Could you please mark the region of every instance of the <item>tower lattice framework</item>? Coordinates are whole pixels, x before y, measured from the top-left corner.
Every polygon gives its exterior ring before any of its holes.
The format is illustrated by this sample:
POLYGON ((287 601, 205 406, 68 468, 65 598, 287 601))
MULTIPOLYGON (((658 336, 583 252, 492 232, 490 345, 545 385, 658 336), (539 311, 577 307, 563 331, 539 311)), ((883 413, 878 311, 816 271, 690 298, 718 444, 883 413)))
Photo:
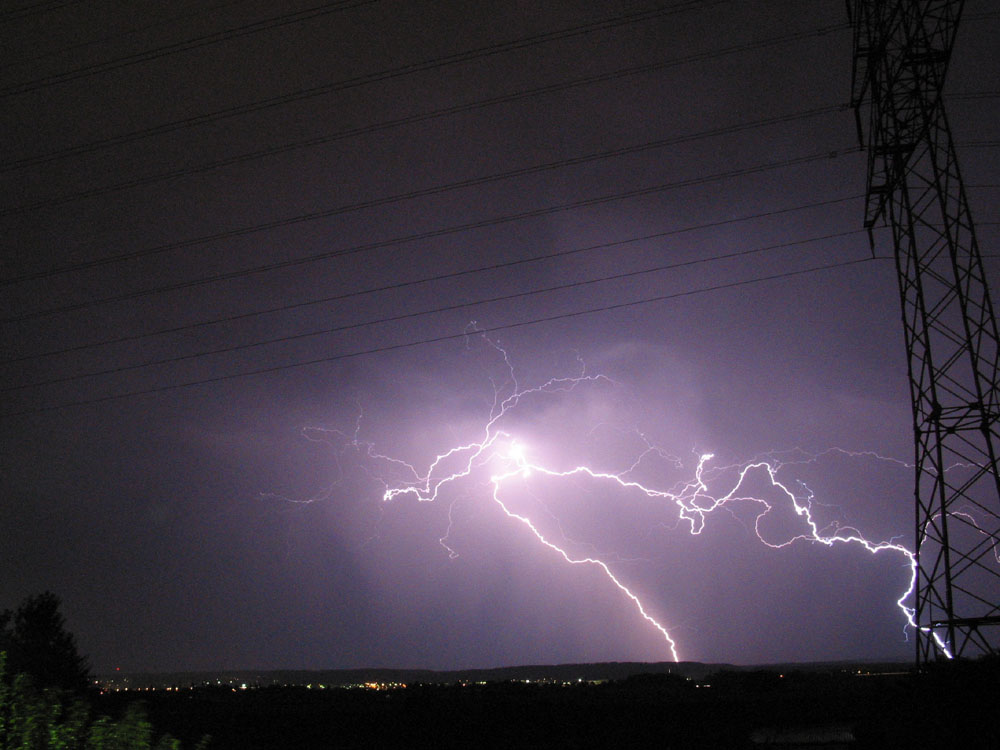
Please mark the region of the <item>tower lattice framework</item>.
POLYGON ((852 99, 861 140, 867 150, 868 171, 864 222, 874 243, 873 228, 883 223, 889 227, 898 277, 913 410, 915 442, 915 541, 917 568, 914 614, 917 625, 917 662, 925 663, 945 655, 973 656, 1000 651, 1000 398, 998 331, 973 223, 942 98, 943 87, 964 3, 960 0, 846 0, 854 34, 852 99))

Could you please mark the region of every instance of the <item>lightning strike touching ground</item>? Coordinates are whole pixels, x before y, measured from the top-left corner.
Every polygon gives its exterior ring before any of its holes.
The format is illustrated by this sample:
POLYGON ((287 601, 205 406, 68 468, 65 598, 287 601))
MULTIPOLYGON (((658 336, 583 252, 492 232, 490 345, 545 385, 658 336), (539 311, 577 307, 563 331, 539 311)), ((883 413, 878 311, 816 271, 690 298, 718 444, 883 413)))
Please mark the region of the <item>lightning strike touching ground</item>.
MULTIPOLYGON (((907 629, 916 627, 911 600, 917 577, 916 555, 898 541, 870 541, 855 527, 834 522, 822 527, 814 515, 815 496, 804 483, 779 479, 782 470, 811 463, 831 454, 907 466, 903 462, 868 451, 856 452, 833 447, 813 454, 800 449, 770 453, 750 461, 725 465, 713 463, 713 453, 699 454, 691 477, 668 488, 658 488, 634 478, 644 460, 657 457, 677 469, 683 468, 681 460, 654 445, 642 432, 634 431, 644 449, 621 471, 601 470, 587 463, 559 469, 536 457, 530 440, 508 424, 518 409, 531 409, 532 399, 600 384, 615 385, 609 377, 589 374, 580 359, 578 374, 550 379, 536 386, 522 387, 506 349, 472 328, 469 336, 498 353, 503 363, 503 380, 493 380, 492 405, 476 436, 440 451, 423 470, 406 461, 377 452, 373 444, 361 440, 361 412, 352 433, 312 428, 305 433, 308 438, 355 451, 367 474, 382 484, 383 508, 408 495, 421 503, 448 503, 447 526, 439 541, 451 559, 460 555, 448 542, 454 526, 453 511, 460 493, 448 497, 449 488, 469 479, 485 488, 480 496, 492 500, 505 517, 524 526, 537 543, 571 565, 595 568, 659 635, 671 660, 680 661, 679 646, 666 625, 650 613, 650 608, 611 566, 621 560, 617 556, 598 553, 574 554, 569 548, 581 544, 564 533, 558 516, 541 502, 544 512, 559 525, 561 540, 542 530, 537 519, 513 509, 508 498, 519 487, 538 480, 584 481, 604 491, 632 493, 670 512, 692 536, 700 536, 715 513, 726 512, 738 520, 742 514, 750 519, 744 526, 766 547, 777 550, 794 545, 853 546, 874 555, 897 555, 909 571, 909 583, 895 601, 907 629), (779 514, 794 521, 795 529, 776 532, 770 519, 779 514), (767 492, 752 490, 755 483, 767 492)), ((949 645, 933 634, 941 653, 950 658, 949 645)), ((305 502, 328 498, 328 489, 305 502)))

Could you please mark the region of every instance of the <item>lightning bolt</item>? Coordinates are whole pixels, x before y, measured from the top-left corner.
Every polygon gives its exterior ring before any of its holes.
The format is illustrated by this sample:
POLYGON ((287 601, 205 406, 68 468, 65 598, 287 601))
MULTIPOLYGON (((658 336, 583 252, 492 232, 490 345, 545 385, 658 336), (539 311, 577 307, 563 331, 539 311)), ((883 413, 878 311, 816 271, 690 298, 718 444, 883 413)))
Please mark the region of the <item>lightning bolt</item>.
MULTIPOLYGON (((765 546, 778 550, 795 544, 844 545, 858 547, 873 555, 898 555, 910 570, 909 585, 895 601, 907 628, 917 628, 914 609, 908 604, 917 583, 917 562, 913 551, 894 541, 870 541, 855 527, 832 524, 821 528, 813 513, 814 496, 804 484, 800 495, 778 477, 783 467, 815 462, 828 453, 866 457, 906 466, 903 462, 867 451, 854 452, 835 447, 815 454, 799 449, 771 453, 742 464, 715 465, 713 453, 700 454, 692 477, 667 489, 651 487, 632 477, 646 458, 654 455, 680 468, 681 460, 659 449, 640 432, 635 433, 645 449, 622 472, 600 471, 584 464, 561 470, 532 459, 529 445, 503 427, 509 415, 535 396, 573 391, 594 383, 614 383, 606 376, 589 374, 578 356, 579 373, 553 378, 533 387, 522 387, 506 349, 476 330, 473 323, 468 338, 477 337, 499 354, 504 364, 504 378, 492 381, 493 397, 489 415, 474 438, 438 453, 422 471, 404 460, 378 453, 373 444, 361 440, 361 411, 351 435, 341 431, 312 428, 303 433, 310 439, 351 447, 372 467, 366 471, 383 485, 383 506, 408 495, 423 503, 445 502, 446 489, 460 481, 488 470, 489 497, 507 518, 524 526, 538 544, 556 554, 568 565, 595 567, 636 611, 659 634, 671 659, 680 660, 677 642, 632 589, 615 574, 608 560, 594 554, 579 557, 545 534, 528 514, 515 512, 504 498, 509 484, 535 477, 558 479, 582 478, 646 496, 650 501, 670 507, 692 536, 700 535, 713 514, 743 506, 754 508, 752 531, 765 546), (784 539, 770 539, 761 524, 778 511, 792 511, 802 530, 784 539), (763 498, 745 488, 753 479, 764 479, 779 500, 763 498)), ((438 541, 452 559, 459 555, 449 544, 455 498, 448 507, 448 526, 438 541)), ((936 633, 932 634, 943 656, 952 657, 947 645, 936 633)), ((306 502, 327 498, 334 488, 330 487, 306 502)))

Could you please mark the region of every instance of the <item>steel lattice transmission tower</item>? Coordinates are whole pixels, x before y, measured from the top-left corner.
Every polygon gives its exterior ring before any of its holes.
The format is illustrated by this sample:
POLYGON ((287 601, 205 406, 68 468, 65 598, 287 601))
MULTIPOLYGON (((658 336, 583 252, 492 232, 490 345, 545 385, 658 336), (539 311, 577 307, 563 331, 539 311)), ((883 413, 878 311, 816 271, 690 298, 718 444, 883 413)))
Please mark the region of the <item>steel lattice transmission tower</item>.
POLYGON ((944 656, 973 656, 1000 651, 1000 413, 1000 368, 997 325, 941 93, 963 7, 963 0, 846 0, 854 34, 852 97, 860 137, 869 157, 864 222, 874 243, 873 227, 883 223, 890 228, 899 284, 914 420, 917 577, 915 607, 918 664, 944 656))

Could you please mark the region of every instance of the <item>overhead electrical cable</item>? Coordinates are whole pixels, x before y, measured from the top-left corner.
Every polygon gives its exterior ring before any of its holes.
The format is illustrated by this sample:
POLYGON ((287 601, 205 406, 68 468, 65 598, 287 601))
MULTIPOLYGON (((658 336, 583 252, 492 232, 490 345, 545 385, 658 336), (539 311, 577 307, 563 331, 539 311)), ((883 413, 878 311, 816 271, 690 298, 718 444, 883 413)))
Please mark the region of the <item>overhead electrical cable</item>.
MULTIPOLYGON (((698 132, 554 161, 541 164, 400 194, 353 205, 359 208, 368 208, 510 178, 527 175, 679 144, 818 116, 848 109, 849 105, 845 104, 812 109, 698 132)), ((128 189, 156 183, 164 180, 192 175, 227 165, 249 160, 256 156, 244 156, 213 162, 199 167, 187 168, 90 189, 0 210, 0 217, 8 216, 61 205, 78 200, 102 196, 128 189)), ((25 275, 18 278, 0 280, 0 286, 39 276, 25 275)), ((284 152, 298 146, 270 151, 267 155, 284 152)), ((343 210, 348 211, 357 209, 347 206, 343 210)), ((54 271, 47 271, 45 275, 53 275, 54 271)))
MULTIPOLYGON (((0 98, 26 93, 60 83, 98 74, 180 52, 304 20, 301 16, 310 17, 375 3, 381 0, 340 0, 313 9, 279 16, 271 19, 157 48, 121 58, 1 89, 0 98)), ((554 32, 549 32, 522 40, 492 45, 484 49, 502 48, 530 40, 549 41, 548 37, 560 38, 647 20, 676 12, 703 7, 699 2, 688 0, 677 5, 623 14, 588 24, 554 32)), ((452 54, 445 58, 461 57, 469 52, 452 54)))
POLYGON ((373 4, 381 0, 339 0, 307 9, 283 14, 259 21, 146 50, 103 62, 89 65, 6 87, 0 89, 0 98, 7 98, 44 89, 49 87, 124 68, 175 54, 309 20, 333 13, 373 4))
MULTIPOLYGON (((449 334, 382 346, 246 371, 175 383, 92 398, 0 414, 0 419, 41 413, 61 409, 94 404, 210 384, 365 356, 410 348, 464 338, 470 334, 466 332, 449 334)), ((818 272, 869 263, 876 259, 867 255, 862 258, 699 288, 596 307, 562 313, 511 323, 475 329, 474 334, 486 334, 629 308, 641 305, 664 301, 770 281, 781 280, 818 272)))
MULTIPOLYGON (((0 392, 11 392, 108 375, 229 353, 388 323, 399 322, 416 318, 484 305, 523 299, 613 281, 619 281, 655 273, 745 257, 771 251, 860 234, 868 230, 856 229, 801 240, 781 243, 666 264, 529 290, 446 305, 417 312, 407 312, 365 321, 286 335, 142 362, 0 388, 0 392)), ((357 292, 354 296, 370 292, 357 292)))
MULTIPOLYGON (((363 75, 354 78, 288 93, 266 99, 192 116, 108 138, 77 145, 44 154, 12 160, 0 164, 0 171, 8 171, 84 154, 187 128, 210 123, 361 86, 462 63, 611 27, 607 24, 583 30, 578 27, 482 48, 363 75)), ((689 55, 649 64, 636 66, 570 83, 566 87, 666 69, 672 67, 811 38, 850 28, 848 24, 839 24, 780 36, 767 39, 689 55)), ((544 89, 555 91, 562 83, 544 89)), ((623 21, 615 25, 625 25, 623 21)))
MULTIPOLYGON (((187 248, 330 217, 344 213, 376 207, 386 204, 501 180, 533 172, 540 172, 568 165, 570 161, 565 159, 524 168, 408 192, 296 215, 280 219, 159 245, 148 248, 13 276, 0 280, 0 287, 57 276, 151 256, 174 250, 187 248)), ((808 161, 859 152, 857 147, 847 149, 826 151, 804 158, 808 161)), ((751 168, 747 173, 799 163, 787 160, 751 168)), ((707 181, 745 174, 741 170, 698 178, 707 181)), ((703 133, 677 137, 681 139, 694 140, 719 134, 711 130, 703 133)), ((543 210, 547 212, 570 209, 585 204, 574 203, 543 210)), ((606 157, 607 151, 599 154, 575 158, 584 161, 606 157)), ((672 185, 684 186, 697 183, 684 181, 680 183, 670 183, 658 189, 667 189, 672 185)), ((322 254, 308 257, 317 260, 333 256, 322 254)), ((732 127, 743 129, 757 125, 747 124, 732 127)), ((599 202, 613 200, 613 196, 606 199, 593 199, 599 202)), ((516 219, 529 214, 517 214, 516 219)), ((337 255, 347 251, 332 251, 337 255)), ((648 189, 656 192, 656 187, 648 189)))
POLYGON ((42 60, 78 51, 84 48, 112 42, 129 36, 200 16, 209 14, 228 7, 247 3, 250 0, 228 0, 224 2, 209 6, 201 6, 196 10, 179 15, 166 18, 140 26, 133 27, 114 34, 78 43, 29 58, 5 61, 5 68, 10 68, 25 65, 34 64, 42 60))
POLYGON ((994 91, 971 92, 947 93, 944 94, 945 98, 949 100, 974 100, 1000 97, 1000 91, 994 91))
POLYGON ((0 14, 0 23, 5 23, 47 13, 65 7, 83 2, 83 0, 49 0, 44 2, 40 2, 29 5, 0 14))
POLYGON ((862 195, 856 195, 813 202, 775 210, 678 228, 630 238, 574 248, 456 271, 319 298, 287 303, 273 307, 163 328, 144 333, 122 336, 29 355, 0 360, 0 366, 58 355, 78 352, 89 349, 139 340, 258 317, 347 299, 359 296, 403 289, 419 285, 514 267, 542 261, 556 259, 591 251, 604 249, 726 226, 861 199, 862 195))
MULTIPOLYGON (((116 295, 32 311, 1 319, 0 323, 16 323, 117 302, 127 301, 157 294, 313 263, 318 261, 360 253, 413 241, 432 238, 544 216, 566 211, 640 197, 686 187, 800 165, 860 152, 859 146, 828 151, 723 172, 604 195, 461 224, 281 261, 274 262, 243 269, 116 295)), ((326 211, 310 213, 158 247, 130 254, 131 257, 142 257, 167 250, 207 243, 320 219, 344 211, 340 208, 326 211)))
MULTIPOLYGON (((511 93, 477 101, 438 109, 337 132, 333 134, 280 144, 195 165, 153 174, 114 184, 47 199, 33 203, 0 210, 0 216, 14 214, 85 198, 97 196, 208 172, 213 170, 362 136, 370 135, 387 130, 443 117, 507 103, 636 74, 637 68, 633 67, 511 93)), ((954 99, 970 99, 997 98, 1000 92, 992 91, 950 95, 954 99)), ((822 108, 811 112, 818 112, 848 109, 849 104, 838 107, 822 108)), ((992 146, 994 142, 970 142, 962 145, 988 145, 992 146)), ((19 167, 15 166, 0 166, 0 172, 11 171, 19 167)), ((807 116, 807 113, 796 113, 787 117, 807 116)), ((650 66, 639 66, 643 72, 650 66)))

